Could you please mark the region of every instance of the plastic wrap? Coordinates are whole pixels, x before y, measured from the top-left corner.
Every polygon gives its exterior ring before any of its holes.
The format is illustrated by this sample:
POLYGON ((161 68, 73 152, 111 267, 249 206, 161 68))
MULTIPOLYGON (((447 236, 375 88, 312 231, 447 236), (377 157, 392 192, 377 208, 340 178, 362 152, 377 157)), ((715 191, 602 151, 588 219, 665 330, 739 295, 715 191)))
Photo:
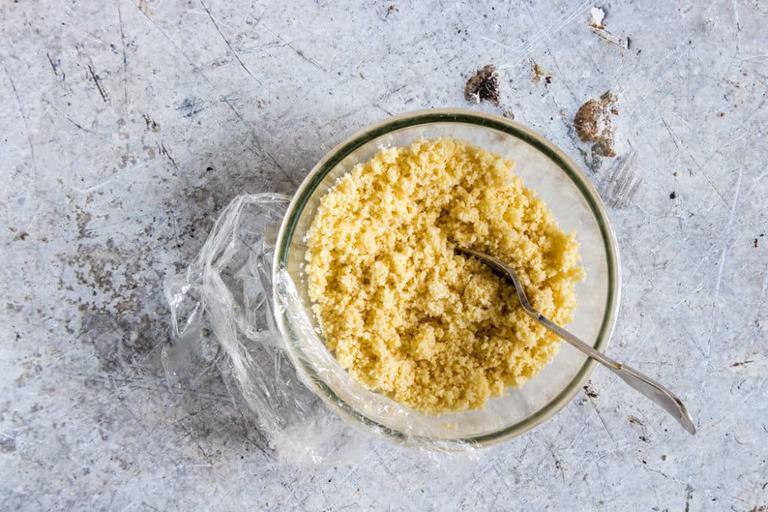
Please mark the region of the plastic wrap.
POLYGON ((272 297, 271 269, 276 234, 289 201, 288 197, 276 194, 239 195, 223 211, 198 255, 183 274, 173 276, 166 280, 165 293, 171 312, 172 343, 163 347, 162 360, 170 386, 191 390, 200 386, 202 376, 213 364, 220 369, 237 404, 245 404, 253 413, 259 429, 270 445, 282 456, 297 462, 319 462, 352 448, 349 429, 301 382, 285 353, 274 323, 272 297))
POLYGON ((348 419, 304 373, 296 371, 297 358, 303 358, 338 394, 339 398, 373 421, 398 425, 400 441, 415 447, 443 451, 473 451, 470 444, 433 441, 431 424, 434 420, 367 389, 345 372, 324 345, 301 303, 295 284, 287 272, 277 272, 278 283, 272 283, 272 264, 278 230, 290 198, 281 194, 239 195, 224 209, 199 253, 184 273, 170 277, 166 282, 165 293, 171 311, 172 343, 164 347, 161 357, 170 386, 193 390, 201 385, 201 376, 214 365, 220 370, 236 403, 243 404, 254 414, 259 430, 280 457, 299 463, 315 463, 352 457, 371 440, 369 435, 384 432, 370 422, 362 429, 350 429, 350 424, 363 425, 356 420, 345 422, 340 418, 348 419), (275 322, 275 314, 280 315, 299 336, 304 346, 301 355, 287 351, 275 322), (277 304, 272 304, 273 284, 276 288, 277 304))

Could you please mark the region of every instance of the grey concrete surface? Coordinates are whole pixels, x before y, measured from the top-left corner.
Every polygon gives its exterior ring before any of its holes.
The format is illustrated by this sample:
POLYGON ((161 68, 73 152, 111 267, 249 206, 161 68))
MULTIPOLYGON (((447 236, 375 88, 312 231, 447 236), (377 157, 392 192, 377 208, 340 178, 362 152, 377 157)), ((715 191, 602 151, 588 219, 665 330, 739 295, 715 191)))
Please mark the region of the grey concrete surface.
POLYGON ((629 49, 605 40, 588 26, 591 3, 563 1, 528 2, 372 1, 359 2, 230 0, 4 0, 0 8, 0 510, 550 510, 749 511, 768 504, 768 184, 766 131, 768 124, 768 4, 760 0, 604 2, 605 28, 629 49), (291 191, 326 150, 355 130, 394 113, 433 107, 464 107, 509 114, 550 138, 588 169, 589 149, 575 136, 571 121, 580 104, 609 90, 617 94, 617 155, 587 171, 606 199, 622 251, 624 299, 610 353, 668 383, 687 400, 700 432, 692 438, 601 369, 592 374, 590 394, 581 394, 558 415, 529 434, 463 462, 433 457, 375 442, 357 459, 315 468, 291 468, 262 447, 251 420, 235 408, 216 374, 200 392, 182 395, 166 388, 157 354, 170 335, 161 292, 163 276, 182 267, 200 247, 215 215, 236 192, 291 191), (501 106, 467 104, 462 86, 475 68, 494 63, 501 77, 501 106), (534 81, 533 61, 551 78, 534 81), (634 152, 633 164, 621 169, 618 163, 634 152))

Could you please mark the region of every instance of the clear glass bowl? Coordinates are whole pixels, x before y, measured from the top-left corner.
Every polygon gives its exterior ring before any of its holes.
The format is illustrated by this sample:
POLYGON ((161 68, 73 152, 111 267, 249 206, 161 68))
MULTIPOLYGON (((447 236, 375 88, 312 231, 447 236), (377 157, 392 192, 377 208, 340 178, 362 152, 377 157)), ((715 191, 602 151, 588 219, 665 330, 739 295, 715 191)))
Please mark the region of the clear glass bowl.
POLYGON ((308 174, 293 198, 279 232, 273 270, 275 283, 279 272, 287 272, 296 286, 299 300, 286 302, 276 293, 275 317, 289 354, 298 371, 315 392, 344 417, 365 427, 403 441, 439 441, 443 445, 472 443, 488 445, 520 435, 552 416, 571 400, 591 372, 594 362, 563 342, 557 356, 534 378, 519 389, 510 388, 503 396, 491 399, 483 409, 435 416, 425 415, 396 403, 380 394, 366 390, 338 366, 329 369, 328 354, 319 336, 297 326, 296 318, 301 317, 319 329, 310 308, 303 271, 307 232, 322 198, 338 179, 359 163, 369 159, 383 146, 406 145, 419 138, 456 137, 516 161, 515 171, 552 209, 562 229, 576 233, 587 278, 577 286, 577 307, 569 329, 599 350, 605 350, 613 331, 620 295, 620 272, 616 241, 601 200, 593 187, 574 162, 555 146, 538 134, 519 124, 500 117, 463 110, 427 110, 395 116, 358 132, 330 151, 308 174))

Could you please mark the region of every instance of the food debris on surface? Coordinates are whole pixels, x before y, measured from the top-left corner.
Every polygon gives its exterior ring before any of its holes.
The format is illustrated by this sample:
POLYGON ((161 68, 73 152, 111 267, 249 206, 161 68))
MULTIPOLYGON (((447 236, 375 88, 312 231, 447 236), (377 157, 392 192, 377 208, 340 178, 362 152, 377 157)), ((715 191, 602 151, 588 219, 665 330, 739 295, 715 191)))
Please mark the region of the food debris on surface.
POLYGON ((592 381, 588 381, 586 385, 583 386, 583 390, 586 396, 593 399, 598 398, 599 396, 598 392, 595 390, 591 382, 592 381))
MULTIPOLYGON (((514 111, 509 107, 501 104, 499 90, 499 86, 500 82, 498 74, 494 65, 489 64, 477 70, 475 74, 466 82, 464 90, 464 96, 467 101, 474 103, 479 103, 482 101, 487 101, 498 107, 501 115, 510 119, 515 119, 514 111)), ((546 82, 550 83, 551 79, 546 82)))
POLYGON ((390 4, 392 5, 389 5, 385 13, 384 19, 385 18, 386 19, 391 15, 396 12, 399 12, 399 8, 397 8, 394 4, 390 4))
POLYGON ((532 60, 532 82, 536 84, 540 82, 543 78, 545 85, 551 84, 552 80, 552 76, 548 73, 536 62, 532 60))
POLYGON ((570 323, 575 305, 575 284, 584 278, 575 237, 562 231, 548 207, 512 172, 513 162, 457 139, 418 140, 409 146, 383 148, 370 160, 353 168, 323 199, 309 231, 306 269, 310 296, 327 344, 341 365, 363 384, 417 410, 432 414, 482 407, 490 397, 501 395, 508 386, 520 386, 540 371, 554 356, 561 341, 523 312, 513 288, 480 261, 454 252, 455 246, 477 249, 512 263, 534 306, 559 325, 570 323))
POLYGON ((604 29, 603 22, 605 18, 605 12, 603 9, 596 7, 592 7, 590 10, 590 26, 597 29, 604 29))
POLYGON ((606 13, 604 9, 596 7, 592 7, 590 10, 590 16, 588 24, 592 31, 602 39, 611 44, 613 44, 625 49, 629 49, 631 43, 629 37, 623 38, 615 35, 606 30, 605 21, 606 13))
POLYGON ((493 64, 488 64, 478 70, 466 83, 464 91, 464 96, 467 101, 475 103, 479 103, 482 101, 488 101, 498 106, 500 102, 499 91, 499 80, 497 71, 493 64))
POLYGON ((591 148, 593 155, 601 157, 616 157, 614 146, 614 130, 611 118, 619 113, 615 105, 617 98, 611 91, 607 91, 598 99, 590 99, 581 106, 574 117, 573 126, 580 140, 592 144, 591 148))

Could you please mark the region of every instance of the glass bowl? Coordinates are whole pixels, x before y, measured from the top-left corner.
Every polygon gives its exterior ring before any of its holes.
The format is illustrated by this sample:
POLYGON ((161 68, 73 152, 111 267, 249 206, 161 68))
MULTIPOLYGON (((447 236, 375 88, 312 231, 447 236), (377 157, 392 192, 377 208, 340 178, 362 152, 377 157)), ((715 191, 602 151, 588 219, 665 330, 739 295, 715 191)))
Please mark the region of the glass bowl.
POLYGON ((359 163, 368 160, 383 146, 404 146, 419 138, 455 137, 516 161, 515 171, 550 207, 563 230, 576 233, 587 278, 577 286, 577 305, 569 329, 600 351, 606 348, 614 327, 620 294, 620 272, 617 245, 602 202, 594 188, 572 160, 545 138, 518 123, 497 116, 462 110, 426 110, 395 116, 356 133, 327 153, 305 178, 289 206, 278 235, 273 270, 274 284, 287 275, 295 287, 294 300, 287 300, 275 285, 275 318, 289 355, 299 374, 315 393, 344 417, 354 423, 402 441, 415 443, 438 442, 442 445, 490 445, 524 433, 552 416, 571 400, 591 372, 594 362, 563 341, 555 358, 536 376, 520 388, 509 388, 504 395, 490 400, 483 409, 432 416, 420 413, 363 387, 338 365, 325 347, 308 297, 303 269, 307 232, 322 198, 340 177, 359 163))

